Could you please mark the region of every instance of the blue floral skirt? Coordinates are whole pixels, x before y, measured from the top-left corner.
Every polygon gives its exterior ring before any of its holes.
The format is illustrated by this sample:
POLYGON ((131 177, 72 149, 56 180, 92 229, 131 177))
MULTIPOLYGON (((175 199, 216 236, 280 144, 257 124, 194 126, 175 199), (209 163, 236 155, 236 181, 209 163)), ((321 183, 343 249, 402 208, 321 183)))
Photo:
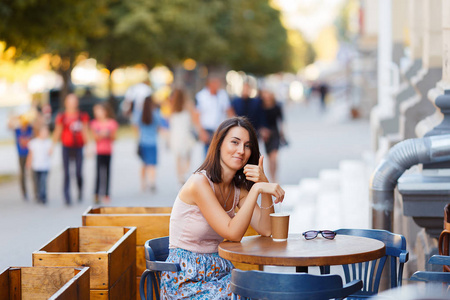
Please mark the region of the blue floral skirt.
POLYGON ((180 264, 181 272, 161 272, 161 279, 160 290, 161 299, 199 299, 214 300, 231 299, 231 292, 230 288, 231 276, 231 271, 234 267, 231 262, 222 258, 216 253, 197 253, 178 248, 169 250, 169 255, 166 261, 180 264))

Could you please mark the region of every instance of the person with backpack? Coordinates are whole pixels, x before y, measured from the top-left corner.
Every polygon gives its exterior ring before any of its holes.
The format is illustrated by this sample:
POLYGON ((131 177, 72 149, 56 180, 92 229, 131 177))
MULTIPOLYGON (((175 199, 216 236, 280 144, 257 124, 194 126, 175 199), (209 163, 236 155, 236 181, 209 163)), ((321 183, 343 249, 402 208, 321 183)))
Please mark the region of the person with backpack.
POLYGON ((88 139, 89 115, 85 112, 79 111, 79 102, 78 97, 74 94, 69 94, 65 99, 65 108, 64 112, 58 114, 55 120, 55 129, 53 135, 53 142, 54 144, 61 140, 62 146, 62 152, 64 171, 64 188, 63 188, 66 205, 71 205, 70 188, 70 164, 75 162, 78 193, 78 201, 82 202, 82 194, 83 180, 82 176, 83 148, 85 143, 88 139))

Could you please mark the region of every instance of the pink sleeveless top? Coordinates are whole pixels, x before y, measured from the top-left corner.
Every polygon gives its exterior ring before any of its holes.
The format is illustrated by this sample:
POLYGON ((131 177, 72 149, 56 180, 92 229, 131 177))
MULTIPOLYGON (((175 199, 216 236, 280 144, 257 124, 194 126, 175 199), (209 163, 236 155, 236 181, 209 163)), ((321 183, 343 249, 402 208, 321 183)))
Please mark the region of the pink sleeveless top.
MULTIPOLYGON (((177 197, 173 206, 170 220, 169 239, 169 248, 179 248, 198 253, 213 253, 218 252, 218 246, 224 239, 212 229, 202 214, 199 207, 195 205, 190 205, 184 202, 177 195, 177 197)), ((235 209, 239 202, 240 190, 239 188, 235 188, 232 208, 226 212, 232 219, 235 215, 235 209)), ((214 192, 214 187, 213 183, 206 174, 204 170, 199 173, 204 175, 208 180, 214 192)))

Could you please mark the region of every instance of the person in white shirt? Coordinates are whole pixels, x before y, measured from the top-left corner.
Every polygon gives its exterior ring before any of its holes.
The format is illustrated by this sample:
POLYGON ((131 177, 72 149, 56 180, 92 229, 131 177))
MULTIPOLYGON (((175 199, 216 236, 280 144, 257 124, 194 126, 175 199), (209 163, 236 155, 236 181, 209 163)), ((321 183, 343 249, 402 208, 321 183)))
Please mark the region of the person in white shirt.
POLYGON ((221 82, 220 78, 213 76, 208 78, 206 87, 197 93, 195 98, 196 102, 195 125, 197 129, 200 141, 204 142, 205 148, 205 155, 207 152, 214 132, 223 121, 228 118, 234 116, 234 112, 227 94, 226 91, 221 88, 221 82))
POLYGON ((152 95, 152 90, 149 85, 150 83, 148 79, 142 82, 129 87, 125 94, 122 110, 128 118, 131 116, 131 120, 130 120, 133 125, 137 126, 140 117, 142 113, 143 104, 146 98, 152 95))
POLYGON ((50 169, 51 163, 52 141, 50 138, 49 130, 47 126, 42 126, 39 130, 37 137, 30 140, 28 144, 29 152, 27 159, 27 167, 32 170, 36 181, 37 189, 37 201, 43 204, 47 203, 47 179, 48 173, 50 169))

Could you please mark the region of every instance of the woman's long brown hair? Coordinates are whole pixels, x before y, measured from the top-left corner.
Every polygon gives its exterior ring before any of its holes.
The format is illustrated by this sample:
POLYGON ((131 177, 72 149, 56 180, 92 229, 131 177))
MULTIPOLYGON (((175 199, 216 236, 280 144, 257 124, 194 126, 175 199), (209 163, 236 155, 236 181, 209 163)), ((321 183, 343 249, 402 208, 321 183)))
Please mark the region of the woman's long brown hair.
POLYGON ((184 91, 180 89, 175 89, 172 94, 172 112, 181 112, 185 106, 186 96, 184 91))
MULTIPOLYGON (((220 149, 224 139, 230 129, 237 126, 241 127, 247 130, 249 134, 251 154, 247 163, 256 165, 258 164, 260 155, 258 142, 256 132, 255 130, 247 118, 243 117, 233 117, 222 122, 214 134, 205 160, 201 166, 195 171, 198 172, 205 170, 207 175, 213 183, 218 183, 222 182, 222 168, 220 164, 220 149)), ((240 188, 243 187, 249 190, 253 186, 254 182, 246 180, 244 173, 243 174, 243 168, 237 171, 233 179, 235 186, 240 188)))
POLYGON ((148 125, 152 123, 153 121, 153 110, 154 106, 153 104, 152 97, 151 96, 147 96, 149 97, 145 98, 142 111, 142 117, 141 119, 142 123, 148 125))

